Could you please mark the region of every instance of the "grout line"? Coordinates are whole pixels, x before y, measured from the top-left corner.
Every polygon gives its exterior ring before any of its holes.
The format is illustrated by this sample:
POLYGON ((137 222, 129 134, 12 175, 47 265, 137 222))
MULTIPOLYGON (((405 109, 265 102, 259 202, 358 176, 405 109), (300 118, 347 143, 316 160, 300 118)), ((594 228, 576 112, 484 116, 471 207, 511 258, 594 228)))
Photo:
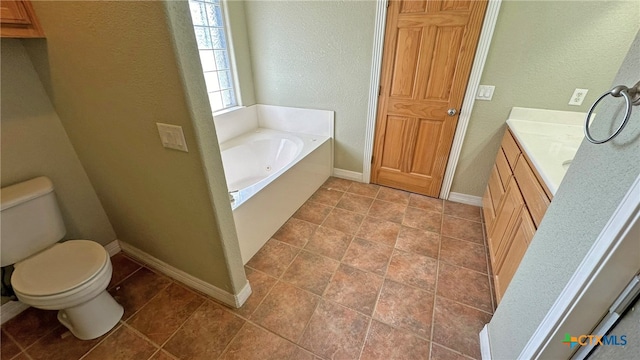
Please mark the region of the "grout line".
POLYGON ((140 265, 136 262, 134 262, 140 266, 118 282, 114 284, 106 289, 107 291, 115 288, 120 285, 136 273, 141 269, 142 269, 143 265, 140 265))
MULTIPOLYGON (((57 320, 55 321, 58 321, 58 324, 45 334, 34 341, 29 345, 25 347, 22 347, 18 342, 14 340, 13 336, 11 336, 12 340, 22 349, 25 354, 26 354, 28 350, 34 346, 37 343, 43 339, 47 336, 51 334, 59 328, 64 326, 57 320)), ((7 335, 11 335, 7 332, 6 333, 7 335)), ((51 310, 54 311, 56 310, 51 310)))
POLYGON ((162 350, 159 347, 147 360, 151 359, 162 350))
POLYGON ((320 358, 322 358, 321 356, 317 355, 311 351, 301 346, 297 341, 293 341, 284 337, 281 335, 250 319, 245 319, 246 322, 250 324, 268 332, 294 345, 298 348, 304 349, 306 351, 320 358))
MULTIPOLYGON (((169 341, 175 337, 175 336, 184 326, 194 315, 198 310, 206 304, 209 299, 205 298, 203 302, 192 312, 176 330, 161 344, 160 344, 159 348, 162 349, 169 341)), ((168 351, 165 351, 168 353, 172 356, 176 358, 178 358, 178 357, 168 351)))
MULTIPOLYGON (((113 334, 119 330, 123 325, 123 322, 120 320, 112 329, 107 332, 106 336, 85 352, 79 359, 80 360, 84 359, 84 358, 100 345, 113 334)), ((71 337, 74 334, 70 334, 71 337)))
MULTIPOLYGON (((170 280, 167 285, 158 290, 158 292, 153 296, 138 309, 134 312, 128 316, 126 320, 122 319, 124 318, 124 314, 120 321, 124 323, 127 321, 132 319, 143 309, 154 299, 157 297, 164 291, 174 283, 175 281, 165 276, 154 272, 154 274, 163 276, 164 277, 170 280)), ((180 286, 184 286, 185 285, 180 284, 180 286)))
MULTIPOLYGON (((311 322, 311 321, 315 314, 323 299, 321 296, 318 296, 318 301, 311 314, 311 315, 307 321, 300 334, 297 338, 294 343, 298 345, 299 346, 304 348, 302 344, 301 343, 303 337, 311 322)), ((308 350, 315 355, 317 355, 313 350, 305 348, 307 350, 308 350)))
POLYGON ((436 342, 432 342, 432 344, 435 344, 452 352, 465 358, 473 360, 478 360, 471 356, 463 353, 458 350, 456 350, 441 344, 436 342))
POLYGON ((494 275, 489 253, 488 240, 488 235, 486 229, 486 224, 483 223, 483 236, 485 247, 484 246, 485 259, 487 266, 487 274, 489 282, 490 295, 492 307, 492 312, 495 313, 497 306, 496 302, 494 285, 492 280, 493 280, 494 275))
MULTIPOLYGON (((465 241, 471 243, 482 246, 485 246, 484 241, 481 243, 480 243, 476 241, 460 238, 455 237, 450 235, 445 235, 441 233, 440 235, 445 237, 457 240, 465 241)), ((484 239, 484 235, 483 234, 483 239, 484 239)))
POLYGON ((454 267, 459 268, 470 271, 477 274, 484 275, 484 276, 488 275, 488 272, 484 272, 480 271, 464 266, 449 262, 450 261, 442 261, 445 265, 454 267))
POLYGON ((244 322, 244 323, 238 331, 230 340, 226 345, 217 358, 220 359, 225 353, 233 342, 239 335, 249 322, 247 321, 244 322))
POLYGON ((13 341, 20 350, 20 352, 13 357, 16 357, 21 354, 27 355, 26 356, 30 359, 32 358, 27 354, 26 350, 43 338, 58 328, 58 326, 54 326, 52 330, 48 332, 44 335, 36 340, 31 344, 29 346, 23 347, 9 332, 4 329, 4 327, 0 329, 11 341, 13 341))
MULTIPOLYGON (((431 360, 432 356, 434 331, 435 331, 436 308, 437 294, 439 279, 440 262, 442 242, 442 236, 440 236, 438 247, 438 254, 436 272, 434 288, 433 306, 432 311, 431 327, 431 331, 429 339, 429 357, 431 360)), ((443 209, 442 213, 440 229, 441 234, 444 223, 444 200, 443 202, 443 209)))
MULTIPOLYGON (((397 235, 396 234, 396 239, 393 246, 388 260, 382 277, 383 281, 375 301, 373 311, 371 316, 373 320, 376 313, 376 312, 383 290, 385 286, 385 282, 388 280, 387 277, 388 272, 390 264, 393 258, 393 256, 395 249, 395 245, 397 241, 399 235, 399 231, 397 235)), ((393 281, 391 280, 389 279, 389 281, 393 281)))
MULTIPOLYGON (((318 308, 323 300, 323 295, 338 269, 339 265, 337 266, 331 277, 324 290, 323 289, 323 294, 319 296, 315 294, 310 291, 301 289, 317 297, 318 300, 310 316, 302 330, 300 334, 294 342, 298 346, 302 347, 301 341, 303 336, 307 329, 318 308)), ((333 205, 332 208, 327 215, 320 226, 325 223, 328 218, 335 208, 333 205)), ((312 353, 312 354, 317 355, 314 351, 304 348, 312 353)), ((296 285, 292 284, 291 285, 298 288, 296 285)))
POLYGON ((368 324, 365 332, 364 335, 363 341, 360 349, 359 354, 357 359, 361 359, 363 351, 366 346, 368 337, 369 337, 371 328, 372 327, 373 319, 371 316, 369 319, 368 317, 368 324))

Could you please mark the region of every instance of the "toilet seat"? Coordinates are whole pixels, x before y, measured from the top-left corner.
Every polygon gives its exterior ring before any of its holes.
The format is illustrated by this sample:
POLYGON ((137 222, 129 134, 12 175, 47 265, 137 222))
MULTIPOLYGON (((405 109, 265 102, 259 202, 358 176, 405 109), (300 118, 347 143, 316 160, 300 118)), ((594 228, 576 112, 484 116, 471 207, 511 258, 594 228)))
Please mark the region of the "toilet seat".
POLYGON ((105 289, 111 278, 112 270, 111 263, 107 252, 101 245, 95 242, 86 240, 72 240, 56 244, 16 264, 11 279, 11 283, 16 294, 21 301, 27 304, 47 309, 58 309, 75 305, 105 289))

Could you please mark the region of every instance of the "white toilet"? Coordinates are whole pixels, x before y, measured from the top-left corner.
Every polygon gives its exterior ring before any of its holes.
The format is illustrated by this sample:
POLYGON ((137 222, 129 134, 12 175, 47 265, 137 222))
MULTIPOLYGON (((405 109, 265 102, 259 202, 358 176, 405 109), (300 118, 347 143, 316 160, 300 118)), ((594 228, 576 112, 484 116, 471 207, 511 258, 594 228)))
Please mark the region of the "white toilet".
POLYGON ((11 283, 19 300, 28 305, 45 310, 58 310, 58 320, 79 339, 87 340, 96 338, 104 334, 114 327, 123 315, 124 310, 106 290, 112 276, 112 267, 109 255, 101 245, 95 242, 86 240, 71 240, 59 243, 66 231, 55 196, 52 182, 47 177, 40 177, 2 188, 0 202, 1 241, 0 266, 14 265, 15 269, 11 278, 11 283))

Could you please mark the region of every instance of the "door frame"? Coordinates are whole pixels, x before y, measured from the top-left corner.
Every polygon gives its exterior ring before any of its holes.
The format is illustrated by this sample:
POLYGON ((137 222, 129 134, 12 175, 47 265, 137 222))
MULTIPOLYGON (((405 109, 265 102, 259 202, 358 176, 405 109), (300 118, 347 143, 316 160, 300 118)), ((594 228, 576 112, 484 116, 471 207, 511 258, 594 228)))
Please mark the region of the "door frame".
MULTIPOLYGON (((439 197, 446 200, 449 196, 451 187, 474 103, 476 93, 485 64, 498 16, 502 0, 489 0, 485 14, 476 52, 461 109, 439 197)), ((371 161, 373 153, 374 137, 378 105, 381 71, 382 56, 388 3, 389 0, 376 0, 376 9, 374 37, 368 107, 363 160, 363 172, 362 181, 369 184, 371 177, 371 161)))

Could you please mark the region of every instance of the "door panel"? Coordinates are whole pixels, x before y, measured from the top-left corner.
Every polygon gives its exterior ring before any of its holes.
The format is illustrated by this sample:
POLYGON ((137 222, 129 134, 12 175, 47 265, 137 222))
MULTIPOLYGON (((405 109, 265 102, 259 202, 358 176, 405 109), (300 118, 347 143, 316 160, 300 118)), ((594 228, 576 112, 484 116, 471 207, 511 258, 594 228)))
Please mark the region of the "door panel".
POLYGON ((437 1, 391 0, 387 19, 381 81, 382 86, 376 125, 372 178, 372 182, 437 197, 439 193, 446 166, 458 116, 447 116, 447 109, 460 109, 486 6, 486 1, 437 1))
MULTIPOLYGON (((387 134, 392 139, 407 139, 409 131, 410 119, 401 117, 389 117, 387 124, 387 134)), ((390 147, 389 151, 385 152, 382 161, 382 166, 388 169, 394 169, 399 170, 401 166, 403 147, 401 146, 390 147)))
POLYGON ((422 33, 421 29, 400 29, 398 33, 398 51, 396 55, 391 93, 395 97, 411 97, 415 86, 416 78, 415 69, 417 69, 419 52, 422 33))
POLYGON ((421 119, 418 131, 418 134, 414 152, 415 156, 411 169, 411 173, 416 174, 422 174, 431 175, 433 170, 434 160, 433 158, 427 155, 432 153, 436 150, 439 139, 442 133, 442 123, 438 121, 433 121, 425 119, 421 119))
POLYGON ((442 10, 470 10, 472 1, 450 0, 446 0, 448 1, 443 1, 441 7, 442 10))
POLYGON ((423 12, 426 10, 427 1, 425 0, 416 0, 414 1, 406 1, 402 2, 400 12, 402 13, 423 12))
POLYGON ((428 81, 423 99, 428 100, 432 99, 436 100, 448 100, 455 73, 457 60, 460 49, 463 31, 463 27, 443 27, 438 30, 436 43, 432 54, 432 60, 431 71, 428 77, 428 81))

